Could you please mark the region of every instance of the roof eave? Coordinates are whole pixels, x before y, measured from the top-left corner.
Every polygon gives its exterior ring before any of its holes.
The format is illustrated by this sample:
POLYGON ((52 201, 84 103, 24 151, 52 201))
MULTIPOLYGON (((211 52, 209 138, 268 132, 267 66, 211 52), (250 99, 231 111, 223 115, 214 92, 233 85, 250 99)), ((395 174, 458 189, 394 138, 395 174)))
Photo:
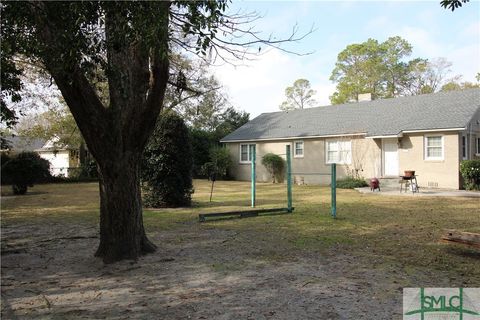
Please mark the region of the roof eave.
POLYGON ((250 139, 246 139, 224 140, 220 140, 221 143, 234 143, 245 142, 266 141, 271 141, 292 140, 306 139, 325 138, 333 138, 337 137, 354 136, 364 136, 367 134, 365 133, 352 133, 348 134, 340 134, 326 135, 304 136, 287 137, 271 138, 250 139))

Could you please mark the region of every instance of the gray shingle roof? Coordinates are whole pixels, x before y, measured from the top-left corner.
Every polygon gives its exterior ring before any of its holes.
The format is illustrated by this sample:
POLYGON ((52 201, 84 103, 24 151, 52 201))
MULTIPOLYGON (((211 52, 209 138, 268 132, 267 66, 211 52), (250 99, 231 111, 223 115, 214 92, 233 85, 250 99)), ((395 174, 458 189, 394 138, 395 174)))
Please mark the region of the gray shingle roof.
POLYGON ((5 136, 4 138, 10 146, 9 150, 16 152, 32 152, 40 148, 44 145, 46 141, 44 139, 34 138, 29 138, 21 136, 5 136))
POLYGON ((468 90, 445 92, 356 103, 312 108, 283 112, 263 113, 235 131, 223 138, 222 142, 264 139, 272 139, 300 137, 338 135, 364 133, 368 136, 379 136, 396 135, 404 131, 457 128, 462 128, 466 126, 480 106, 480 89, 468 89, 468 90))

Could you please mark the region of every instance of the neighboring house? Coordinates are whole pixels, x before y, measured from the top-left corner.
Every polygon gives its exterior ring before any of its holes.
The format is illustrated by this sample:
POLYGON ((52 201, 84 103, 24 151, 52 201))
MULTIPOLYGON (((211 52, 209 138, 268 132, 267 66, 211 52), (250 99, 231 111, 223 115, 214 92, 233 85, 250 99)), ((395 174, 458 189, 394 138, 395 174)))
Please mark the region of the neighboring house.
POLYGON ((35 139, 19 136, 8 136, 4 138, 8 145, 8 149, 4 149, 0 150, 1 153, 15 154, 23 152, 36 152, 43 158, 50 162, 50 171, 52 175, 68 177, 74 170, 78 170, 80 166, 79 150, 72 148, 60 148, 55 146, 56 139, 52 139, 47 141, 43 139, 35 139))
POLYGON ((337 174, 338 178, 357 174, 366 179, 374 177, 397 177, 407 170, 416 170, 419 186, 460 189, 461 185, 459 166, 462 159, 480 159, 480 89, 465 90, 371 101, 282 112, 264 113, 222 139, 234 159, 230 173, 238 180, 250 180, 250 146, 255 144, 257 156, 257 180, 262 181, 269 181, 269 176, 261 163, 262 156, 270 152, 284 156, 286 144, 292 145, 292 172, 296 182, 328 184, 331 178, 326 175, 312 175, 308 173, 329 173, 329 164, 337 163, 337 174))
POLYGON ((66 147, 59 147, 55 145, 56 141, 55 138, 46 142, 42 147, 35 150, 40 156, 50 162, 50 171, 53 176, 60 176, 69 177, 75 169, 77 171, 80 166, 80 157, 79 150, 74 148, 66 147))
POLYGON ((45 139, 33 139, 25 137, 17 136, 13 136, 7 135, 2 138, 7 142, 8 148, 0 150, 3 153, 11 153, 11 154, 23 152, 33 152, 37 149, 42 147, 45 143, 45 139))

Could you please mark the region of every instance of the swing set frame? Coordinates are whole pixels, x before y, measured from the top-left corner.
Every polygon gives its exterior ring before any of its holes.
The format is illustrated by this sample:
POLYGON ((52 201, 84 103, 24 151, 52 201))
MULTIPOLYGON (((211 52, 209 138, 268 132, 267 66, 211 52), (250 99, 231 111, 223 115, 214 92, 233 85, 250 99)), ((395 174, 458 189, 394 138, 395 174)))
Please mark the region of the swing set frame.
MULTIPOLYGON (((292 213, 294 210, 292 192, 292 179, 291 156, 291 147, 288 143, 286 146, 286 160, 287 168, 286 172, 287 188, 287 207, 256 209, 256 150, 255 145, 250 146, 251 162, 251 206, 252 210, 240 210, 212 213, 199 213, 199 222, 206 222, 207 218, 234 217, 236 216, 240 218, 258 216, 262 214, 279 214, 292 213)), ((309 173, 307 174, 322 175, 331 175, 331 216, 335 219, 337 214, 336 205, 336 163, 331 164, 331 174, 313 173, 309 173)))

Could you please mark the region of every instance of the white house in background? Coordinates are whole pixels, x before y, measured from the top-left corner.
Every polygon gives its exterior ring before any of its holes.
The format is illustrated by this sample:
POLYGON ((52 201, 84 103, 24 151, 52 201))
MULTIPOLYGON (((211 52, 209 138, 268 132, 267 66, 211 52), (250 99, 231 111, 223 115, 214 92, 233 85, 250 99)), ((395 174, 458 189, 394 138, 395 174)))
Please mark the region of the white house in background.
POLYGON ((58 138, 54 138, 47 141, 42 147, 35 150, 40 156, 50 162, 50 171, 53 176, 61 176, 68 177, 71 175, 72 171, 78 169, 80 166, 80 158, 79 151, 80 150, 68 147, 60 148, 55 145, 56 141, 58 141, 58 138))
POLYGON ((36 138, 34 139, 21 136, 8 136, 4 138, 8 144, 8 148, 0 150, 1 153, 17 154, 23 152, 36 152, 44 159, 48 160, 50 163, 50 171, 53 176, 60 176, 69 177, 74 170, 78 170, 80 166, 80 153, 78 148, 73 148, 67 147, 61 148, 55 145, 59 138, 53 138, 45 142, 45 140, 36 138))

